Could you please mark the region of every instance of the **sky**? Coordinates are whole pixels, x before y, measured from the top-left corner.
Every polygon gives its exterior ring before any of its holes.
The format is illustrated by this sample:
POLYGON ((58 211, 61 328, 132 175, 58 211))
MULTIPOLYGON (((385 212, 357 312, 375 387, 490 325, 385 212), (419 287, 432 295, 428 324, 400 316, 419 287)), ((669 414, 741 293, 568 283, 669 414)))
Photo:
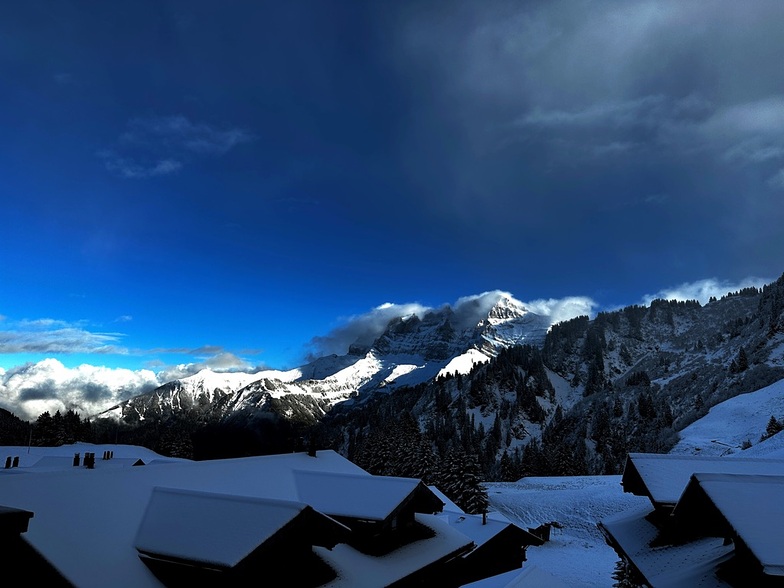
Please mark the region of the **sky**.
POLYGON ((0 388, 36 370, 63 370, 66 378, 111 383, 113 373, 143 386, 205 367, 224 369, 290 368, 334 347, 335 336, 398 310, 438 307, 487 292, 503 291, 537 308, 570 306, 591 313, 666 297, 706 298, 745 286, 770 283, 784 272, 784 34, 784 4, 777 0, 627 0, 337 2, 332 0, 216 3, 197 0, 108 3, 45 1, 0 5, 0 388))

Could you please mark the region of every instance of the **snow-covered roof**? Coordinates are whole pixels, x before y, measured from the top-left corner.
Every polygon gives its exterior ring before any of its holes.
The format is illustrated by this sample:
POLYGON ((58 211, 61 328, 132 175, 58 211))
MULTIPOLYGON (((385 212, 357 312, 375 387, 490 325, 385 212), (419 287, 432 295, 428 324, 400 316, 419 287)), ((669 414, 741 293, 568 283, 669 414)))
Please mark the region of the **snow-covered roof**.
POLYGON ((445 510, 442 514, 438 515, 441 520, 445 521, 452 527, 472 539, 477 549, 509 527, 516 529, 522 545, 542 545, 543 541, 529 532, 520 528, 507 520, 495 519, 488 515, 483 524, 482 515, 472 515, 459 512, 451 512, 445 510))
POLYGON ((470 539, 434 515, 416 514, 416 521, 427 527, 434 533, 433 537, 408 544, 380 557, 366 555, 345 544, 338 544, 332 551, 319 547, 314 547, 314 551, 338 573, 337 578, 324 586, 329 588, 348 587, 379 588, 387 586, 410 575, 424 567, 451 555, 457 555, 471 548, 472 543, 470 539))
MULTIPOLYGON (((673 512, 676 521, 682 517, 684 511, 698 507, 700 502, 707 500, 716 508, 708 510, 722 517, 761 565, 765 574, 784 577, 784 535, 780 532, 784 525, 784 476, 774 476, 696 473, 693 477, 682 498, 673 512)), ((702 515, 692 520, 697 524, 712 524, 702 515)))
MULTIPOLYGON (((269 499, 290 500, 297 496, 293 470, 308 470, 367 475, 363 470, 333 451, 319 451, 315 458, 303 453, 196 462, 185 461, 152 467, 88 470, 77 468, 31 475, 11 475, 3 477, 0 484, 0 505, 33 511, 35 515, 24 538, 60 571, 67 580, 81 588, 112 586, 119 587, 161 586, 159 582, 140 560, 135 549, 136 535, 155 487, 161 487, 269 499)), ((115 456, 120 454, 120 446, 116 446, 115 456)))
POLYGON ((728 584, 716 576, 717 567, 733 555, 733 546, 724 544, 721 538, 705 538, 681 545, 666 545, 658 547, 651 547, 651 543, 657 538, 660 530, 645 517, 654 511, 649 506, 602 520, 600 526, 610 541, 633 563, 651 586, 674 588, 730 588, 728 584))
MULTIPOLYGON (((66 470, 70 468, 74 468, 72 457, 58 456, 43 456, 33 464, 27 467, 21 468, 25 471, 31 473, 36 473, 44 471, 55 471, 66 470)), ((138 463, 145 464, 144 460, 140 458, 126 457, 119 457, 105 460, 97 456, 94 463, 93 469, 119 468, 126 467, 131 467, 138 463)), ((80 456, 80 464, 78 467, 85 468, 83 456, 80 456)))
POLYGON ((624 491, 649 497, 654 505, 675 505, 686 487, 692 474, 697 473, 723 473, 777 475, 784 475, 784 459, 710 457, 657 454, 631 453, 628 457, 622 480, 624 491))
POLYGON ((459 507, 450 499, 434 485, 429 485, 428 487, 444 504, 444 511, 448 511, 458 513, 464 513, 464 511, 459 507))
POLYGON ((517 569, 463 585, 463 588, 567 588, 567 584, 555 576, 535 565, 531 565, 525 564, 522 570, 517 569))
MULTIPOLYGON (((154 488, 134 543, 138 551, 168 558, 197 562, 230 568, 236 565, 309 507, 304 504, 296 502, 162 488, 154 488)), ((334 521, 335 526, 343 526, 334 521)))
POLYGON ((321 471, 298 471, 293 472, 299 500, 312 506, 319 511, 332 516, 380 521, 384 520, 407 498, 419 487, 426 488, 419 479, 381 476, 335 474, 321 471))

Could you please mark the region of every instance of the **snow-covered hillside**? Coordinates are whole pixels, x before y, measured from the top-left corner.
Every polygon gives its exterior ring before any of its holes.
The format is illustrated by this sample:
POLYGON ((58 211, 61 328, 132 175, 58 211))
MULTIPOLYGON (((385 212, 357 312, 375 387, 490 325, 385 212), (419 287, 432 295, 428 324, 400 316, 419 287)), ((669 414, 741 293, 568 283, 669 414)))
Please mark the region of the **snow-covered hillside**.
POLYGON ((712 407, 707 415, 688 426, 680 432, 680 440, 670 453, 683 454, 716 455, 738 455, 760 457, 784 457, 784 434, 777 434, 770 438, 760 442, 771 416, 778 420, 784 420, 784 379, 757 391, 739 395, 712 407))

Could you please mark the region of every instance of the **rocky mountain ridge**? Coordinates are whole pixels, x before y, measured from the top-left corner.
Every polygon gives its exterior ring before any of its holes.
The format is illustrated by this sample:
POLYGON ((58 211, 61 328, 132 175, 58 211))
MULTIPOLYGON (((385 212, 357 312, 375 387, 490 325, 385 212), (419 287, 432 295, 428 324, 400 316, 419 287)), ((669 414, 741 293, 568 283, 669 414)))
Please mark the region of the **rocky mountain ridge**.
POLYGON ((466 373, 477 363, 486 362, 501 350, 523 342, 541 345, 550 324, 549 318, 529 312, 520 301, 499 293, 487 308, 487 299, 477 299, 474 304, 461 305, 458 312, 448 306, 421 315, 413 314, 391 320, 382 334, 368 347, 354 344, 344 356, 333 355, 319 358, 302 367, 287 371, 264 371, 253 374, 217 374, 208 370, 166 384, 148 393, 129 399, 98 416, 118 418, 128 423, 137 423, 149 419, 164 420, 185 411, 202 421, 256 417, 260 413, 270 413, 311 424, 319 420, 336 403, 361 401, 371 393, 419 384, 435 377, 444 370, 466 373))

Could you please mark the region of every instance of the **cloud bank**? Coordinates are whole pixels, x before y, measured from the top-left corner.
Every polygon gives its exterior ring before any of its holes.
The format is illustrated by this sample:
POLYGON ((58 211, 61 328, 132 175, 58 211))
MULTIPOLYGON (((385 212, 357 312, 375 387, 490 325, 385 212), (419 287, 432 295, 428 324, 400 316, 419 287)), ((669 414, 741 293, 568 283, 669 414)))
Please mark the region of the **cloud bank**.
POLYGON ((204 369, 220 372, 240 371, 254 373, 263 369, 231 353, 221 352, 200 361, 172 366, 157 362, 145 369, 134 370, 82 364, 74 368, 65 367, 58 359, 50 358, 5 370, 0 367, 0 406, 24 419, 36 419, 42 412, 73 409, 85 417, 98 413, 134 396, 148 392, 168 382, 195 374, 204 369))
POLYGON ((34 419, 44 411, 52 412, 73 409, 84 416, 100 412, 122 400, 150 391, 163 383, 152 370, 133 370, 94 366, 85 364, 74 368, 66 368, 59 360, 49 358, 36 363, 31 363, 0 372, 0 405, 23 419, 34 419))

